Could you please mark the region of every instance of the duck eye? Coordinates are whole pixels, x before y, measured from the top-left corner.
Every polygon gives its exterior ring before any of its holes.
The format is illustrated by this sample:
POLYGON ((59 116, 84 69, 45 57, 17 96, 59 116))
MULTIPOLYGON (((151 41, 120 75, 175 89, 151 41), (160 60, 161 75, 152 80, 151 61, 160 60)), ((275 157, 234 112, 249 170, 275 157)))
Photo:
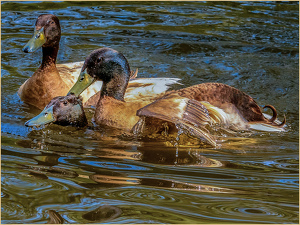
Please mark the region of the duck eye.
POLYGON ((97 57, 96 63, 101 63, 103 60, 102 56, 101 58, 100 56, 98 59, 97 57))
POLYGON ((69 103, 66 101, 64 101, 63 104, 66 105, 69 103))
POLYGON ((51 21, 50 24, 54 24, 54 21, 51 21))

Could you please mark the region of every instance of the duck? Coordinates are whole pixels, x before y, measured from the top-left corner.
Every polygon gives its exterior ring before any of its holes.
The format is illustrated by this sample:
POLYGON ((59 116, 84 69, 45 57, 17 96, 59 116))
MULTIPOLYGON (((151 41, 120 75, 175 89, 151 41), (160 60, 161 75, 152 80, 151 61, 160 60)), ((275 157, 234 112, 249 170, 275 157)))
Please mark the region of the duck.
MULTIPOLYGON (((33 75, 22 84, 17 92, 21 100, 26 103, 34 106, 42 110, 54 97, 61 96, 65 96, 76 81, 83 65, 83 62, 77 62, 61 64, 56 64, 57 57, 61 35, 61 29, 59 20, 54 14, 43 14, 38 16, 35 24, 34 35, 23 48, 23 52, 28 53, 34 52, 41 47, 43 53, 42 62, 39 68, 35 71, 33 75)), ((166 78, 167 79, 155 78, 148 79, 144 78, 137 78, 138 69, 135 72, 131 71, 131 79, 127 94, 129 98, 133 98, 136 92, 146 95, 159 95, 170 85, 178 83, 180 79, 166 78), (146 90, 141 90, 141 88, 147 86, 146 90)), ((84 107, 90 107, 97 103, 100 95, 101 85, 96 82, 90 86, 81 94, 84 107)))
POLYGON ((213 130, 221 127, 228 130, 237 131, 244 131, 253 130, 273 132, 277 132, 284 131, 286 120, 285 116, 281 123, 277 118, 277 111, 273 106, 267 105, 263 108, 268 108, 272 110, 273 116, 262 113, 262 109, 258 105, 253 98, 238 89, 222 83, 203 83, 176 90, 168 90, 163 95, 152 97, 143 97, 125 100, 125 95, 131 74, 128 62, 124 55, 113 49, 109 48, 101 48, 95 50, 86 58, 77 81, 68 93, 79 97, 82 92, 90 85, 97 81, 102 82, 101 86, 100 97, 96 105, 93 121, 98 125, 108 126, 136 134, 143 134, 148 135, 154 133, 159 133, 168 128, 168 133, 175 133, 180 131, 184 131, 193 136, 214 147, 217 146, 216 136, 212 134, 213 130))
POLYGON ((89 124, 84 110, 81 96, 78 97, 73 94, 69 94, 66 96, 58 96, 53 98, 38 116, 33 118, 33 119, 26 122, 24 126, 34 126, 47 124, 51 123, 63 126, 85 127, 89 124))

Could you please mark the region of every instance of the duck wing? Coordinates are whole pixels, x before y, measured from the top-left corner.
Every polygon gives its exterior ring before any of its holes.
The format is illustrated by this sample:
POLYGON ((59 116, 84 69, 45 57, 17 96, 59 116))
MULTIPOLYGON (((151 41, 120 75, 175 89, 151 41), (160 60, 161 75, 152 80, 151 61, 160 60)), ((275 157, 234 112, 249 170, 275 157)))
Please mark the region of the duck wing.
MULTIPOLYGON (((208 111, 205 106, 200 103, 199 101, 180 96, 178 93, 174 92, 169 94, 142 108, 137 111, 137 116, 144 118, 147 117, 155 118, 173 123, 178 127, 182 128, 187 131, 194 136, 207 142, 213 146, 216 146, 216 142, 214 137, 209 133, 205 127, 206 125, 211 123, 211 119, 208 111)), ((134 127, 133 130, 138 129, 138 127, 134 127)))
MULTIPOLYGON (((206 83, 170 92, 165 96, 142 108, 137 111, 137 116, 144 118, 150 117, 174 123, 175 125, 183 128, 194 136, 204 140, 213 146, 216 146, 215 137, 209 132, 210 128, 220 128, 229 131, 255 130, 271 132, 282 131, 286 120, 281 123, 276 119, 277 113, 274 107, 268 106, 274 112, 272 117, 262 113, 260 108, 252 97, 239 90, 224 84, 214 83, 206 83)), ((138 130, 138 127, 133 128, 138 130)))
POLYGON ((137 78, 139 79, 134 79, 130 80, 126 90, 125 96, 124 97, 125 101, 133 101, 143 99, 141 98, 153 99, 153 101, 158 98, 163 96, 167 90, 169 90, 170 86, 177 84, 179 84, 180 79, 178 78, 137 78))
MULTIPOLYGON (((167 90, 169 89, 171 85, 180 84, 179 82, 180 78, 131 78, 131 79, 128 84, 125 94, 124 99, 127 102, 136 102, 134 101, 144 102, 142 101, 152 102, 161 97, 165 95, 167 90)), ((88 101, 84 103, 84 107, 88 107, 91 106, 96 105, 99 99, 101 93, 97 93, 97 94, 91 97, 88 101)), ((136 71, 134 75, 133 73, 133 77, 136 77, 136 71)))
POLYGON ((276 110, 273 106, 267 105, 263 108, 270 108, 274 114, 271 118, 268 114, 264 114, 259 106, 253 98, 245 93, 235 88, 225 84, 219 83, 204 83, 178 90, 179 95, 199 101, 210 103, 205 105, 210 112, 211 117, 219 117, 222 123, 234 127, 238 130, 245 130, 249 129, 262 131, 273 132, 283 131, 286 121, 285 116, 283 121, 279 122, 277 119, 277 114, 276 110))

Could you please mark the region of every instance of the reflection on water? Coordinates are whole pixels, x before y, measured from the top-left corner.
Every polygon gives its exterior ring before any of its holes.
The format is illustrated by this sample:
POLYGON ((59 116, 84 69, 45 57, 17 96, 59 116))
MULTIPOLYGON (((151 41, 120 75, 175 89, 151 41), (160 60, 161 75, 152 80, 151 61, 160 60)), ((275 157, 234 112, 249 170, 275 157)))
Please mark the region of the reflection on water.
POLYGON ((52 210, 48 210, 49 218, 48 224, 63 224, 64 220, 56 211, 52 210))
MULTIPOLYGON (((1 215, 2 223, 184 223, 298 223, 299 197, 299 157, 298 153, 299 57, 299 2, 1 2, 1 10, 1 129, 2 133, 1 144, 2 164, 1 215), (81 61, 94 49, 105 46, 115 48, 127 57, 132 68, 139 68, 139 77, 169 77, 180 78, 182 84, 174 89, 204 82, 219 82, 231 85, 251 95, 260 106, 271 104, 278 110, 279 121, 286 115, 288 128, 286 132, 276 134, 262 133, 247 133, 236 135, 232 133, 221 133, 219 149, 201 146, 196 142, 181 142, 176 139, 131 137, 99 126, 95 128, 91 122, 88 128, 63 127, 52 125, 36 130, 24 127, 25 122, 40 113, 38 109, 22 103, 16 93, 19 87, 36 69, 41 61, 41 50, 31 54, 22 54, 21 49, 32 35, 34 22, 40 13, 53 13, 59 17, 62 28, 62 35, 58 57, 58 63, 81 61)), ((94 109, 87 109, 86 113, 90 121, 94 109)))
POLYGON ((95 222, 101 222, 114 219, 121 215, 122 214, 122 210, 120 208, 113 206, 103 205, 105 206, 101 206, 95 210, 92 211, 83 215, 82 217, 87 220, 95 222))

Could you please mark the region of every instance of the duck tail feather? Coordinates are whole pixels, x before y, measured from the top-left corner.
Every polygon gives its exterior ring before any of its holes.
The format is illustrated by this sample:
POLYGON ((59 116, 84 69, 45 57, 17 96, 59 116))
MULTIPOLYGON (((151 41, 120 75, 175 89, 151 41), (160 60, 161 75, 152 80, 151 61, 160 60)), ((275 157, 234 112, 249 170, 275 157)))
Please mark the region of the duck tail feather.
MULTIPOLYGON (((262 122, 249 122, 250 129, 259 131, 272 132, 280 132, 286 130, 283 128, 284 124, 282 126, 281 124, 279 125, 276 124, 276 125, 268 123, 262 122)), ((285 122, 285 121, 286 120, 282 121, 285 122)))
POLYGON ((265 114, 264 115, 265 119, 269 122, 268 125, 280 128, 283 128, 284 127, 286 123, 286 118, 284 114, 284 118, 282 122, 280 123, 279 119, 278 121, 277 118, 277 112, 275 108, 271 105, 267 105, 263 107, 263 109, 268 108, 270 108, 271 109, 273 114, 271 118, 268 118, 269 116, 265 114))
POLYGON ((271 105, 265 105, 263 108, 263 109, 268 108, 270 108, 272 111, 273 115, 271 119, 268 119, 269 122, 273 123, 277 118, 277 112, 275 108, 276 107, 274 107, 271 105))
POLYGON ((286 117, 284 114, 284 119, 283 120, 280 124, 276 125, 281 128, 283 128, 285 126, 286 122, 286 117))
POLYGON ((138 72, 138 68, 134 71, 136 72, 132 71, 131 72, 130 80, 135 79, 137 76, 138 72))

